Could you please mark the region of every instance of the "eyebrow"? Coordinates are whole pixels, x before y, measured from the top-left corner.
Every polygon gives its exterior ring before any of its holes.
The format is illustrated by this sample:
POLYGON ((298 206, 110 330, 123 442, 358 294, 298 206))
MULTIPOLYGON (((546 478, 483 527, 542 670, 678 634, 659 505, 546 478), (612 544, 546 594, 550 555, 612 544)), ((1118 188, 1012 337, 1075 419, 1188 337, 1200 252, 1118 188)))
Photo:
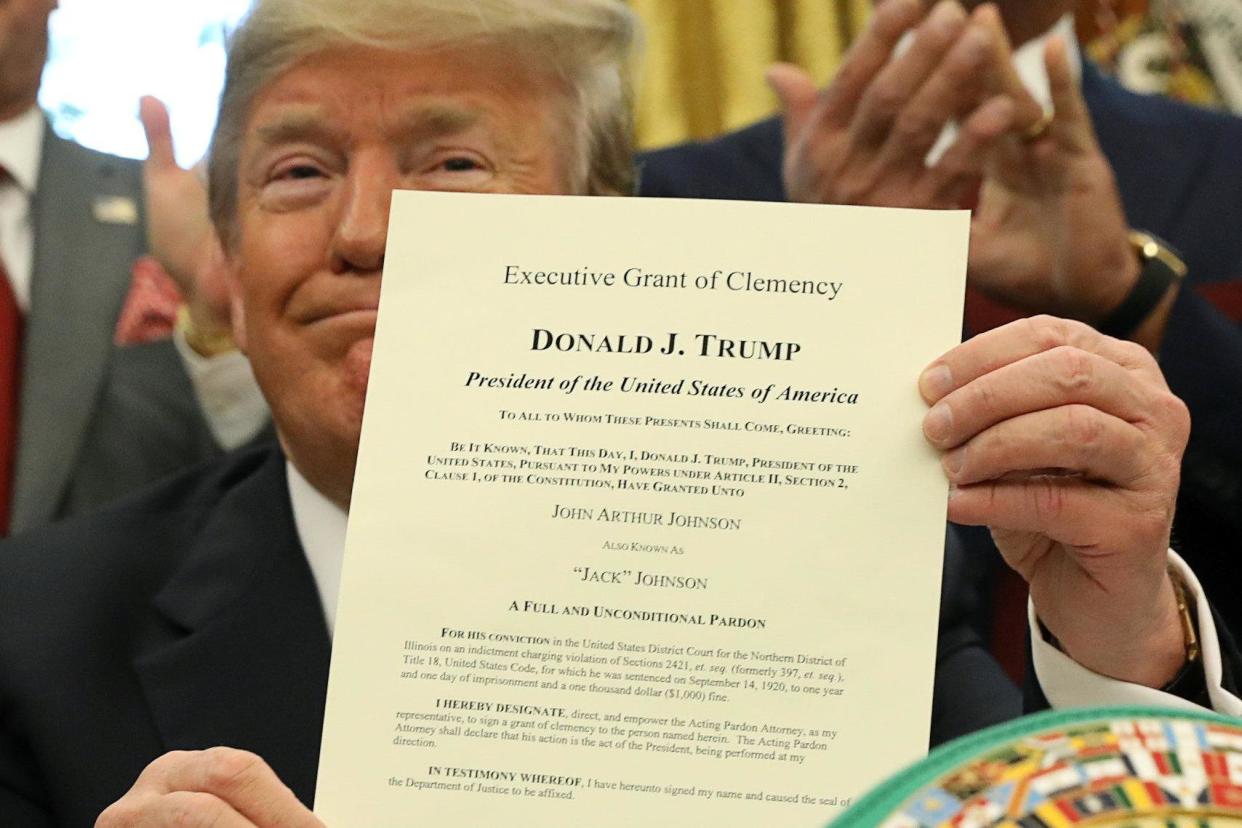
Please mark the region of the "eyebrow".
MULTIPOLYGON (((328 143, 340 142, 346 138, 344 131, 333 126, 325 110, 317 105, 285 109, 271 121, 256 128, 257 139, 263 144, 270 146, 296 141, 318 141, 328 143)), ((459 134, 476 125, 483 117, 480 111, 439 104, 424 104, 410 109, 398 116, 393 129, 394 133, 408 140, 415 140, 459 134)))
POLYGON ((416 106, 402 113, 395 123, 395 130, 398 135, 410 139, 432 138, 457 134, 467 131, 478 123, 482 118, 482 113, 477 110, 448 105, 431 103, 416 106))
POLYGON ((330 142, 343 138, 343 131, 331 126, 330 120, 323 109, 317 106, 305 106, 283 110, 275 119, 256 128, 257 139, 263 144, 274 145, 301 140, 330 142))

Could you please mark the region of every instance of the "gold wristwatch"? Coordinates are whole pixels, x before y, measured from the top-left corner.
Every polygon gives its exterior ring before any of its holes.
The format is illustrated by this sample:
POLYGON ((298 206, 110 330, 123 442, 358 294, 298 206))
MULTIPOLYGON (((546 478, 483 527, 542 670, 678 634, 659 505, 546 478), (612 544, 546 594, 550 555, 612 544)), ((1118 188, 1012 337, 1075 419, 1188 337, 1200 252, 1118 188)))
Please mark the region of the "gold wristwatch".
POLYGON ((1129 243, 1140 263, 1139 277, 1125 299, 1096 327, 1101 333, 1120 338, 1128 338, 1134 333, 1164 297, 1171 286, 1185 277, 1189 270, 1182 258, 1172 246, 1147 232, 1135 230, 1129 233, 1129 243))

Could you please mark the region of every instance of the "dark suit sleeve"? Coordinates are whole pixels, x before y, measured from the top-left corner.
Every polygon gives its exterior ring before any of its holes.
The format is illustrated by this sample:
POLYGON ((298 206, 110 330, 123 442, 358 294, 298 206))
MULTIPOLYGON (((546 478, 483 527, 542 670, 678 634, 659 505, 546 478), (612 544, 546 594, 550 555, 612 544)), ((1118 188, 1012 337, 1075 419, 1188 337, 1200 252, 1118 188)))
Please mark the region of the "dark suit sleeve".
MULTIPOLYGON (((1214 308, 1190 286, 1182 288, 1173 309, 1159 356, 1161 366, 1172 391, 1186 403, 1193 415, 1192 433, 1183 470, 1184 500, 1197 511, 1232 527, 1234 539, 1242 532, 1242 354, 1242 328, 1214 308)), ((1211 595, 1223 602, 1224 594, 1212 595, 1212 587, 1219 577, 1234 587, 1227 594, 1236 596, 1240 569, 1234 556, 1217 554, 1204 561, 1197 559, 1190 561, 1211 595), (1227 564, 1218 571, 1211 571, 1213 563, 1227 564)))
POLYGON ((42 803, 47 800, 32 772, 35 766, 33 758, 17 744, 16 738, 3 723, 4 713, 0 710, 0 824, 25 828, 51 828, 55 824, 50 813, 42 803))
POLYGON ((1007 676, 986 647, 975 623, 978 606, 977 583, 983 573, 977 547, 971 542, 975 535, 974 529, 949 523, 946 534, 933 695, 931 742, 933 747, 952 739, 1019 716, 1023 713, 1021 692, 1007 676))
POLYGON ((687 144, 646 153, 639 158, 639 196, 769 201, 785 201, 785 195, 781 175, 783 141, 781 123, 776 119, 770 119, 709 142, 687 144))
POLYGON ((166 338, 152 343, 119 347, 112 356, 100 399, 59 512, 62 516, 90 510, 195 463, 222 455, 198 406, 195 391, 172 341, 166 338))

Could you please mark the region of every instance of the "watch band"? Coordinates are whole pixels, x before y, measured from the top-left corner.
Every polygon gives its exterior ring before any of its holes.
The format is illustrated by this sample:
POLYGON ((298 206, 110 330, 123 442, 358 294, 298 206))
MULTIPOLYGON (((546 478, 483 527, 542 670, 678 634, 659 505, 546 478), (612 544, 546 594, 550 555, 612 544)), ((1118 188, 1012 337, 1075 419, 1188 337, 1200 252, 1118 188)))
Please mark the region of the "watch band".
POLYGON ((1140 262, 1139 277, 1127 296, 1096 328, 1102 333, 1119 338, 1127 338, 1132 335, 1166 294, 1170 286, 1185 276, 1186 269, 1180 258, 1167 246, 1149 234, 1134 231, 1130 236, 1130 241, 1140 262))

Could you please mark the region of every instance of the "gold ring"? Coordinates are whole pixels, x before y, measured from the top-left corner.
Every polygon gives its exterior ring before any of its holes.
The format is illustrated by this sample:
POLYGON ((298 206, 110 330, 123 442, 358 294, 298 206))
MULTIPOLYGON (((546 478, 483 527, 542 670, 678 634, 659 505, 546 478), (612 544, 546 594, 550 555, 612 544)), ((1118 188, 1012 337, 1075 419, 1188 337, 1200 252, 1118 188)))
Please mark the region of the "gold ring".
POLYGON ((1037 141, 1046 135, 1052 125, 1054 117, 1052 113, 1045 111, 1037 121, 1024 130, 1022 137, 1025 142, 1030 143, 1037 141))

